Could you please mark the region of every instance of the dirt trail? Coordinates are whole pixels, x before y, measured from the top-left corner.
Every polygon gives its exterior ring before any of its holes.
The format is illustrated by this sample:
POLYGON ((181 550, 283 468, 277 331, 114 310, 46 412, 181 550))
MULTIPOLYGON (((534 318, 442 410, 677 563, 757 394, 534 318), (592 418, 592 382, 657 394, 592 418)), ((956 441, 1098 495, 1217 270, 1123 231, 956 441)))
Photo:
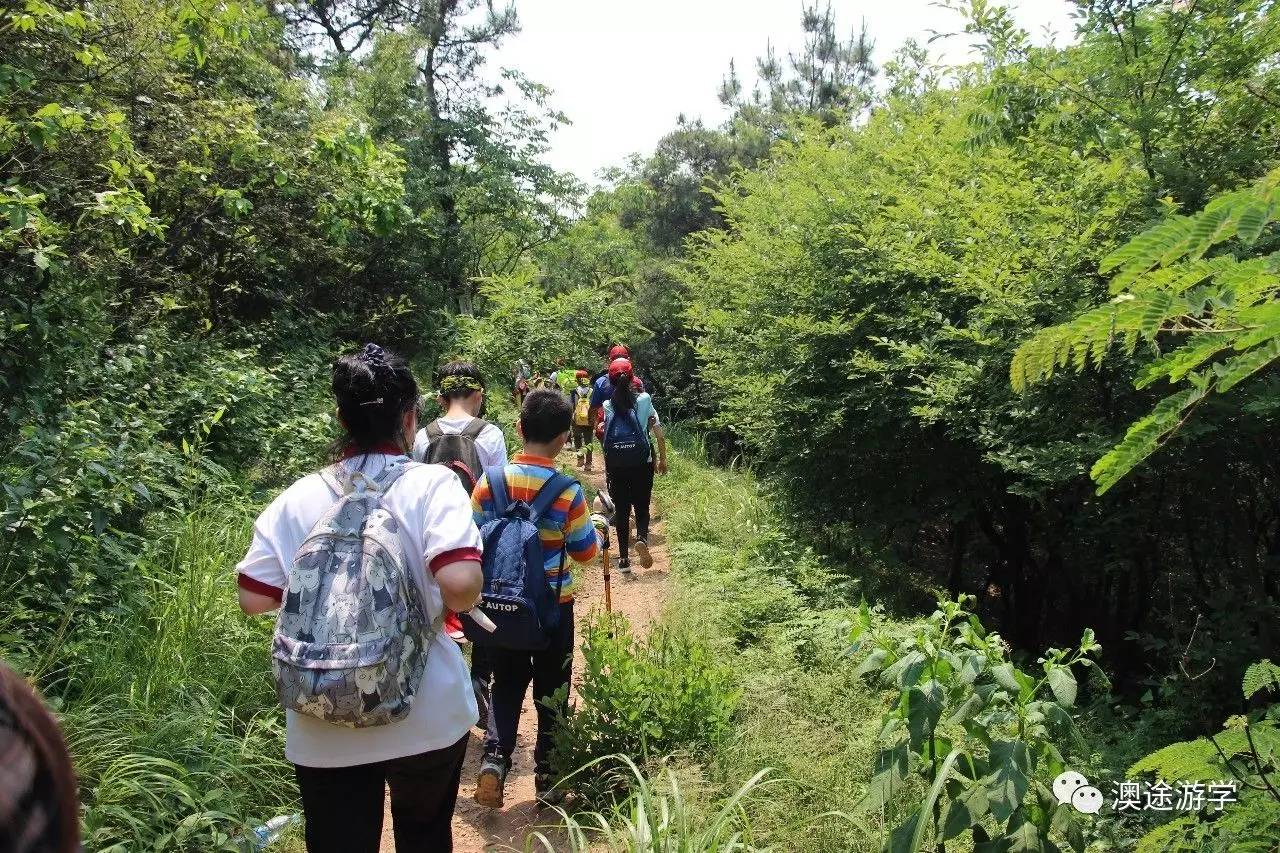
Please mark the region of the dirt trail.
MULTIPOLYGON (((478 729, 472 729, 454 819, 454 850, 458 853, 481 853, 494 850, 523 849, 524 839, 531 829, 548 824, 554 813, 537 810, 534 798, 533 746, 536 733, 536 714, 531 696, 526 697, 513 765, 505 786, 505 807, 499 811, 483 808, 472 799, 481 757, 483 736, 478 729)), ((612 608, 626 616, 634 628, 641 632, 658 617, 665 603, 669 562, 664 526, 659 515, 652 524, 650 544, 655 566, 643 571, 633 554, 634 580, 623 580, 616 568, 616 541, 614 541, 612 579, 612 608)), ((586 567, 575 567, 580 579, 575 606, 575 622, 580 627, 592 610, 604 608, 604 585, 599 560, 586 567)), ((598 457, 592 473, 577 470, 572 453, 567 451, 559 459, 563 467, 585 484, 598 490, 604 487, 603 465, 598 457)), ((395 853, 389 810, 385 815, 381 853, 395 853)), ((582 671, 581 652, 575 649, 574 687, 582 671)))

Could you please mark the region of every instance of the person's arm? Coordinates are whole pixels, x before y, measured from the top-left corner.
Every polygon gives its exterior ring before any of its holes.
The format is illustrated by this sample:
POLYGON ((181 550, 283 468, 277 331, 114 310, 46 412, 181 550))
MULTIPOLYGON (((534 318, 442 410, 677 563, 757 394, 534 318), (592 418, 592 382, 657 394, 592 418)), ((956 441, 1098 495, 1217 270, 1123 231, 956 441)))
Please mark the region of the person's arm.
POLYGON ((476 559, 461 559, 448 562, 433 570, 435 579, 441 590, 443 602, 447 608, 456 612, 464 612, 470 609, 480 601, 483 584, 483 578, 480 561, 476 559))
POLYGON ((575 561, 581 563, 591 562, 598 554, 600 547, 600 538, 590 518, 583 489, 575 482, 571 488, 573 494, 567 516, 564 531, 564 541, 567 554, 575 561))
POLYGON ((665 475, 667 472, 667 450, 664 430, 656 415, 650 417, 649 427, 656 439, 658 449, 657 472, 665 475))
POLYGON ((281 599, 261 593, 250 591, 242 587, 238 589, 239 604, 242 610, 246 615, 255 616, 270 612, 278 608, 281 603, 281 599))
POLYGON ((440 588, 443 604, 452 611, 461 612, 468 610, 480 600, 483 579, 480 564, 482 543, 479 531, 473 521, 472 502, 453 472, 448 472, 425 497, 424 515, 425 563, 440 588))
POLYGON ((239 605, 245 614, 253 616, 267 613, 280 607, 287 585, 287 577, 284 565, 272 544, 268 532, 274 527, 279 514, 279 504, 274 502, 259 516, 254 525, 254 535, 248 551, 236 567, 239 605))

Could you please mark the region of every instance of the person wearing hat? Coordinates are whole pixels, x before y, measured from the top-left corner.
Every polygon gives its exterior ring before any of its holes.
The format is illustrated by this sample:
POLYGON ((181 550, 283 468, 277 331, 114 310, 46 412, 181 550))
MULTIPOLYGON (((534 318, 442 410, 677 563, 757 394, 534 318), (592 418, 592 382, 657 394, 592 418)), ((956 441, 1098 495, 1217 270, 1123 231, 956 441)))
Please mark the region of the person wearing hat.
POLYGON ((643 568, 650 568, 653 562, 648 543, 652 489, 655 471, 664 475, 667 470, 667 453, 664 433, 649 394, 635 389, 632 363, 627 358, 617 358, 611 362, 607 373, 613 393, 602 405, 604 415, 601 435, 609 493, 615 506, 614 522, 619 544, 619 568, 626 577, 631 575, 628 545, 631 513, 634 509, 636 532, 635 548, 643 568), (654 442, 657 446, 656 460, 653 451, 654 442), (649 441, 649 434, 653 435, 657 442, 649 441))
MULTIPOLYGON (((628 347, 623 344, 615 344, 609 349, 605 365, 605 369, 596 375, 593 381, 590 403, 590 420, 593 425, 598 425, 601 410, 605 401, 610 398, 613 392, 613 386, 609 376, 608 369, 610 364, 618 358, 630 360, 630 353, 628 347)), ((635 376, 636 381, 640 383, 640 392, 646 390, 642 382, 635 376)))
POLYGON ((576 386, 571 389, 568 395, 573 410, 572 433, 573 448, 576 453, 579 468, 588 472, 592 471, 593 437, 590 403, 593 391, 590 381, 590 376, 586 370, 577 370, 575 374, 576 386))

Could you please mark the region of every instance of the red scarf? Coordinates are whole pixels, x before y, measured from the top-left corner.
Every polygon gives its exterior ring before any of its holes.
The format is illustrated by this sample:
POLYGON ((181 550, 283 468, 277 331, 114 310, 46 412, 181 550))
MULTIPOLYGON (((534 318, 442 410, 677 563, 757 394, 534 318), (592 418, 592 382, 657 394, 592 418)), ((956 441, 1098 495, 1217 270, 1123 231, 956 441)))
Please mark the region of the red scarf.
POLYGON ((401 456, 406 455, 405 451, 390 441, 384 441, 366 449, 359 448, 354 445, 348 445, 344 451, 341 458, 344 460, 357 456, 369 454, 385 454, 395 456, 401 456))

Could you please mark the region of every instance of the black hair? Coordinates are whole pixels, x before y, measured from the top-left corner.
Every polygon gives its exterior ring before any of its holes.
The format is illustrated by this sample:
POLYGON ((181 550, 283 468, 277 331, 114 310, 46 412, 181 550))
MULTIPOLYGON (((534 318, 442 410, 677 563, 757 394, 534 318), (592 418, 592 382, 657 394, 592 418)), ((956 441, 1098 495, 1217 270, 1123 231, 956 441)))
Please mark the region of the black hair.
POLYGON ((636 401, 636 395, 632 385, 632 372, 619 373, 616 378, 610 377, 613 385, 613 391, 611 397, 612 406, 615 413, 621 413, 630 411, 634 408, 636 401))
POLYGON ((465 398, 476 392, 486 389, 483 376, 475 364, 463 361, 450 361, 438 369, 436 376, 436 392, 447 401, 465 398))
POLYGON ((359 352, 342 356, 334 363, 332 371, 332 389, 346 434, 332 448, 335 456, 340 455, 349 445, 366 452, 382 442, 399 442, 403 414, 417 405, 419 397, 418 385, 404 358, 371 342, 359 352))
POLYGON ((530 392, 523 402, 519 416, 522 436, 526 442, 545 443, 552 441, 570 429, 573 409, 566 396, 556 389, 540 388, 530 392))
POLYGON ((55 719, 24 679, 0 662, 0 765, 6 769, 0 776, 0 848, 7 850, 39 851, 43 853, 70 853, 80 850, 79 815, 75 776, 65 742, 55 719))

